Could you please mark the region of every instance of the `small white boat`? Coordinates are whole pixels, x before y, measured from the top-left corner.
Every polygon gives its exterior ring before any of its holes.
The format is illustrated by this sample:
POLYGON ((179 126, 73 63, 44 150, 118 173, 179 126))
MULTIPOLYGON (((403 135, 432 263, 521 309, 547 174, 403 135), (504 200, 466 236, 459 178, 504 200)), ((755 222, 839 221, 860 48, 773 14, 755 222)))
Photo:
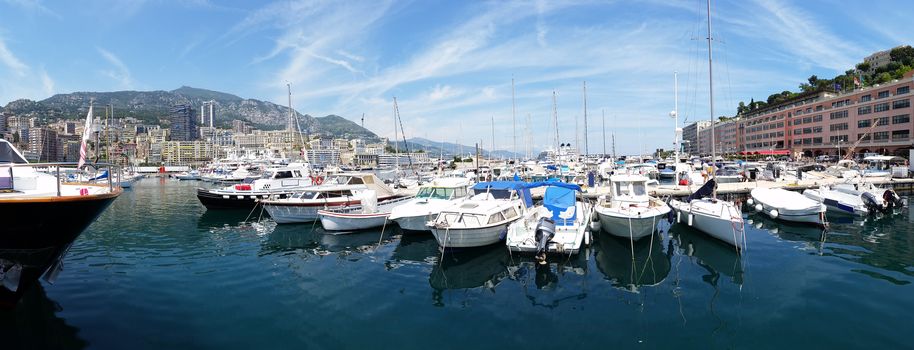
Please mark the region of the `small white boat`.
POLYGON ((675 199, 670 200, 669 205, 676 213, 677 222, 686 224, 712 237, 744 250, 746 240, 741 210, 734 203, 706 197, 711 194, 715 185, 715 180, 711 179, 705 185, 683 201, 675 199))
POLYGON ((413 197, 398 198, 379 202, 377 202, 377 194, 371 190, 367 190, 360 194, 361 207, 349 207, 327 210, 318 210, 318 214, 321 224, 324 229, 333 233, 345 233, 349 231, 356 231, 379 227, 382 227, 388 219, 389 214, 393 208, 404 203, 413 197))
POLYGON ((610 177, 611 193, 611 198, 601 197, 594 209, 599 218, 603 231, 616 236, 636 240, 650 235, 657 230, 660 223, 670 211, 670 207, 659 199, 648 195, 647 188, 648 177, 641 175, 614 175, 610 177))
POLYGON ((586 231, 591 219, 592 211, 589 204, 577 200, 576 196, 581 190, 578 185, 554 182, 548 182, 542 205, 536 207, 526 213, 523 218, 509 226, 506 238, 506 244, 510 251, 535 253, 538 261, 545 264, 546 253, 554 253, 571 255, 578 253, 582 245, 590 243, 589 235, 586 231))
POLYGON ((449 177, 435 179, 429 184, 422 187, 413 199, 393 209, 389 219, 397 222, 401 229, 408 231, 429 231, 428 222, 434 220, 442 210, 452 205, 454 201, 467 197, 470 180, 464 177, 449 177))
POLYGON ((870 212, 862 197, 862 194, 855 194, 838 191, 833 190, 827 186, 823 186, 818 189, 808 189, 803 191, 803 195, 818 202, 823 203, 830 211, 846 214, 864 216, 870 212))
POLYGON ((508 225, 520 219, 528 207, 532 207, 532 200, 526 183, 510 181, 478 182, 473 188, 474 195, 468 199, 454 204, 450 207, 443 210, 429 226, 441 249, 479 247, 496 243, 504 239, 506 234, 508 225))
POLYGON ((285 198, 279 199, 275 198, 261 199, 260 203, 275 222, 280 224, 313 222, 319 219, 317 212, 324 209, 333 208, 341 208, 360 204, 358 199, 363 191, 372 190, 378 195, 378 200, 382 201, 394 198, 401 197, 386 185, 374 174, 362 173, 342 173, 327 177, 322 184, 308 187, 285 198))
POLYGON ((752 201, 748 204, 753 205, 755 210, 760 211, 772 218, 787 221, 803 223, 809 223, 821 226, 826 226, 825 216, 826 206, 799 193, 779 188, 755 188, 750 193, 752 201))
POLYGON ((179 180, 200 180, 201 178, 199 171, 195 170, 190 170, 192 171, 183 172, 175 174, 174 177, 179 180))
POLYGON ((833 191, 845 193, 856 196, 859 196, 871 214, 877 212, 886 213, 892 213, 895 209, 906 205, 905 201, 892 189, 878 188, 871 183, 861 182, 856 183, 844 183, 836 184, 831 187, 833 191))
POLYGON ((144 177, 144 175, 139 173, 131 172, 127 172, 122 174, 119 180, 119 183, 122 188, 130 188, 136 182, 144 177))

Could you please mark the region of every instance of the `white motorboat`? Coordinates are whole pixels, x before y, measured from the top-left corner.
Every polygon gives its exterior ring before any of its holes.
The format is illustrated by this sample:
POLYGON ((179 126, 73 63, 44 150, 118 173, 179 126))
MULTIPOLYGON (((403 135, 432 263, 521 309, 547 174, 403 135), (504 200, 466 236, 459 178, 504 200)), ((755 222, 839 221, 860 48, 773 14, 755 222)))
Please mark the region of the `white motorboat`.
POLYGON ((677 222, 686 224, 712 237, 741 249, 745 248, 746 239, 743 224, 742 214, 738 206, 730 202, 707 197, 713 192, 713 188, 716 184, 714 179, 711 179, 697 191, 682 201, 675 199, 670 200, 669 205, 676 213, 677 222))
POLYGON ((599 218, 602 230, 613 235, 636 240, 648 236, 657 230, 660 222, 670 211, 670 207, 659 199, 648 195, 647 188, 648 177, 641 175, 614 175, 610 177, 611 197, 602 196, 599 200, 594 209, 599 218))
POLYGON ((140 173, 132 172, 127 172, 120 175, 119 181, 120 187, 125 188, 130 188, 136 182, 144 177, 144 175, 140 173))
POLYGON ((515 222, 509 226, 506 238, 506 244, 510 251, 535 253, 537 260, 544 264, 547 253, 554 253, 571 255, 577 254, 583 245, 591 243, 587 229, 591 219, 592 209, 590 205, 578 200, 576 194, 582 191, 578 185, 555 182, 546 182, 547 187, 544 195, 543 204, 527 211, 521 220, 515 222))
POLYGON ((430 184, 423 186, 412 200, 394 208, 391 213, 389 219, 397 222, 401 229, 408 231, 429 231, 428 222, 434 220, 442 210, 452 205, 455 200, 467 198, 469 191, 470 180, 464 177, 448 177, 434 179, 430 184))
POLYGON ((860 197, 863 201, 870 213, 874 213, 878 212, 885 213, 892 213, 895 208, 903 207, 906 203, 893 189, 879 188, 868 182, 849 182, 836 184, 831 187, 833 191, 845 193, 860 197))
POLYGON ((197 194, 198 200, 209 209, 233 209, 240 208, 249 209, 254 207, 259 199, 271 198, 279 199, 288 197, 297 191, 301 191, 308 187, 323 181, 320 177, 311 176, 309 165, 304 163, 297 163, 286 166, 267 169, 260 179, 246 179, 241 183, 215 189, 197 188, 197 194))
POLYGON ((379 227, 382 227, 387 221, 392 209, 413 198, 409 197, 396 198, 378 202, 376 193, 372 190, 367 190, 359 194, 361 206, 355 207, 346 207, 317 211, 322 227, 326 230, 332 233, 343 233, 379 227))
POLYGON ((748 202, 755 210, 760 211, 772 218, 786 221, 815 224, 821 226, 826 226, 825 216, 826 206, 799 193, 779 188, 755 188, 750 193, 752 201, 748 202))
POLYGON ((742 171, 739 166, 732 164, 726 164, 716 171, 714 178, 717 183, 734 183, 741 182, 743 178, 742 171))
POLYGON ((200 180, 201 178, 200 172, 196 170, 190 170, 192 171, 183 172, 175 174, 174 177, 179 180, 200 180))
POLYGON ((508 225, 520 219, 527 209, 533 205, 527 183, 516 181, 479 182, 472 188, 474 195, 468 199, 458 202, 443 210, 429 226, 441 249, 478 247, 493 244, 504 239, 506 234, 508 225))
POLYGON ((396 193, 381 181, 376 175, 368 173, 341 173, 327 178, 321 185, 311 186, 294 193, 287 198, 269 198, 260 200, 265 209, 275 222, 282 224, 287 223, 297 223, 312 222, 318 220, 317 210, 360 205, 359 194, 370 189, 376 192, 378 201, 382 201, 398 197, 396 193))
POLYGON ((835 212, 852 215, 865 216, 870 212, 862 197, 862 193, 856 194, 833 190, 827 186, 823 186, 817 189, 807 189, 802 192, 804 196, 824 204, 828 210, 835 212))

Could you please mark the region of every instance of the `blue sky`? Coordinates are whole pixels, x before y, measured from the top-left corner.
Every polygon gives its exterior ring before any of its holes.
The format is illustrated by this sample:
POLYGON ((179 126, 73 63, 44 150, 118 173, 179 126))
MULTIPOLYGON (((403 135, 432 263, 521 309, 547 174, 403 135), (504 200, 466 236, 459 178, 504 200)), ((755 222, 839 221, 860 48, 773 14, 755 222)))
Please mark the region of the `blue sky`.
MULTIPOLYGON (((679 116, 687 122, 708 118, 705 2, 697 0, 601 1, 274 1, 156 0, 72 1, 0 0, 0 105, 19 98, 41 99, 74 91, 171 90, 186 85, 286 104, 285 82, 292 82, 294 108, 315 116, 337 114, 357 122, 365 112, 366 127, 383 136, 393 135, 392 100, 396 95, 407 136, 491 146, 494 117, 498 149, 513 149, 511 79, 516 81, 517 151, 523 151, 528 114, 532 148, 541 149, 553 144, 552 93, 556 90, 561 142, 584 143, 582 82, 587 81, 589 151, 602 152, 601 112, 605 110, 607 134, 615 131, 618 153, 671 147, 673 126, 668 114, 673 108, 673 71, 679 71, 679 116)), ((739 100, 764 99, 771 93, 794 89, 812 73, 827 78, 850 68, 871 52, 914 42, 910 4, 903 1, 815 1, 751 0, 713 3, 715 106, 718 115, 732 115, 739 100)))

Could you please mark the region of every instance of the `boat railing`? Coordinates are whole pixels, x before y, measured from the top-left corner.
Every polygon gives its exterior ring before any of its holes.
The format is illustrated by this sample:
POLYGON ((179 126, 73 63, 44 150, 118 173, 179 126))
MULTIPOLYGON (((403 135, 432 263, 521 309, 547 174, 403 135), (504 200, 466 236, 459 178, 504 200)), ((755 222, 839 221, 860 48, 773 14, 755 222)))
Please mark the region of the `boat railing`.
POLYGON ((72 185, 73 184, 99 184, 99 182, 93 180, 89 176, 99 176, 106 173, 105 179, 107 183, 109 191, 113 192, 115 188, 120 188, 120 183, 123 178, 123 167, 119 165, 108 163, 84 163, 85 169, 79 169, 77 162, 48 162, 46 163, 6 163, 0 164, 0 190, 5 189, 15 189, 15 179, 14 168, 31 168, 38 172, 54 175, 56 179, 56 196, 61 197, 61 189, 64 184, 72 185), (68 179, 67 176, 74 173, 87 176, 85 179, 68 179), (86 171, 94 168, 94 172, 86 171))

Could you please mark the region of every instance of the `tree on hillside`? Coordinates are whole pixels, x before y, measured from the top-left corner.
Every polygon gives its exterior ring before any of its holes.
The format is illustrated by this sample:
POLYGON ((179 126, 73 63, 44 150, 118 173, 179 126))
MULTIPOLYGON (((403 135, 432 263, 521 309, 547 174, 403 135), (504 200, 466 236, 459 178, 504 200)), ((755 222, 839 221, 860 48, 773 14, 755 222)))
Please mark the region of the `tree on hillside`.
POLYGON ((857 70, 865 72, 870 70, 871 66, 870 63, 866 62, 864 62, 856 65, 857 70))
POLYGON ((896 62, 902 65, 909 66, 914 66, 914 49, 909 45, 901 47, 895 48, 890 51, 890 57, 891 61, 896 62))

